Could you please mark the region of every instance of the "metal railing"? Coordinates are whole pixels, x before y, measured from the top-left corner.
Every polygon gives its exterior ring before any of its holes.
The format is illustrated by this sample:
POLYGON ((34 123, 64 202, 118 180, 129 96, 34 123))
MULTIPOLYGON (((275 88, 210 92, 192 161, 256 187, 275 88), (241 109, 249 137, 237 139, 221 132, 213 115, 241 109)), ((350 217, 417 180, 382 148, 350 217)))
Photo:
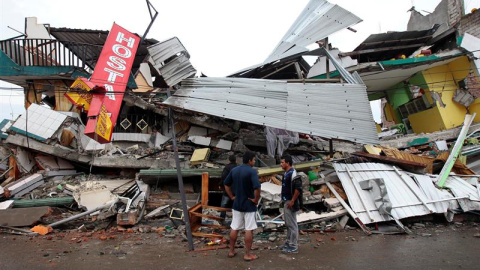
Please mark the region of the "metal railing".
POLYGON ((47 39, 13 39, 9 40, 0 41, 0 50, 4 52, 10 59, 20 66, 72 66, 82 68, 88 67, 93 69, 94 62, 98 59, 90 59, 93 61, 87 62, 81 60, 85 59, 101 49, 101 47, 96 45, 73 43, 75 42, 61 42, 57 40, 47 39))

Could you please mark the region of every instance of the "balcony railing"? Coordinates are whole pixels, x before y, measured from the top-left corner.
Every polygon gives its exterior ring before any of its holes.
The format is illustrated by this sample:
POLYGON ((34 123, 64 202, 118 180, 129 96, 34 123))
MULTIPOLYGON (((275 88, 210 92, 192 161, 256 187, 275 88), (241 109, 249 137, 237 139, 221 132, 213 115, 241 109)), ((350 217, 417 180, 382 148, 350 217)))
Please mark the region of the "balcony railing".
POLYGON ((14 39, 8 40, 0 41, 0 50, 4 52, 7 56, 20 66, 72 66, 84 69, 87 67, 93 69, 102 47, 97 45, 83 44, 47 39, 14 39))

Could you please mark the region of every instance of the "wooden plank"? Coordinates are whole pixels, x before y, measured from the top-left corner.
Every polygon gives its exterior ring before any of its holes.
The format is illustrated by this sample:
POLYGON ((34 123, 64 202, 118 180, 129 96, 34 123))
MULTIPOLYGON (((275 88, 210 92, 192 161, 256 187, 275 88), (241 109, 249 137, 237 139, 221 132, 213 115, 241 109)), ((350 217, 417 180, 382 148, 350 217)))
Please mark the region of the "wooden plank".
POLYGON ((192 232, 192 234, 193 236, 209 238, 222 238, 223 236, 219 234, 211 234, 195 232, 192 232))
POLYGON ((207 173, 202 173, 202 196, 201 194, 202 201, 202 205, 208 205, 208 201, 209 185, 209 174, 207 173))
MULTIPOLYGON (((259 168, 258 170, 258 174, 259 176, 263 176, 275 174, 280 174, 284 172, 281 166, 274 166, 276 167, 259 168)), ((293 166, 297 171, 307 169, 311 167, 317 167, 321 165, 323 163, 319 160, 317 161, 311 161, 294 164, 294 166, 293 166)))
POLYGON ((219 246, 214 246, 202 248, 195 249, 194 251, 208 251, 213 250, 224 249, 228 248, 228 245, 217 245, 219 246))
POLYGON ((202 214, 201 213, 191 212, 190 214, 193 216, 201 217, 215 220, 222 221, 225 219, 220 217, 210 215, 202 214))
POLYGON ((403 160, 391 157, 376 155, 374 155, 362 152, 355 152, 351 154, 353 155, 363 157, 374 160, 380 161, 384 163, 393 164, 416 167, 422 168, 426 168, 428 166, 425 164, 412 161, 404 160, 403 160))
POLYGON ((211 209, 219 211, 227 211, 231 212, 232 209, 230 208, 217 207, 215 206, 203 205, 203 208, 207 209, 211 209))
POLYGON ((216 228, 223 229, 229 229, 230 227, 222 225, 210 224, 208 224, 202 223, 202 227, 216 228))

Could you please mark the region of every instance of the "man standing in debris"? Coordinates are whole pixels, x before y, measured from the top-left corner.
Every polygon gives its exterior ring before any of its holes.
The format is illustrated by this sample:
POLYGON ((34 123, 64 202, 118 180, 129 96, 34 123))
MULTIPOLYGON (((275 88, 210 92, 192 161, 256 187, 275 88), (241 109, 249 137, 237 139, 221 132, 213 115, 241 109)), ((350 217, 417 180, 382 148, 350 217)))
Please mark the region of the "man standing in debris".
MULTIPOLYGON (((230 163, 225 166, 222 172, 220 188, 224 191, 223 194, 221 202, 221 207, 226 208, 231 208, 232 206, 232 201, 227 193, 226 194, 224 182, 231 170, 237 166, 236 160, 236 156, 234 155, 230 155, 229 157, 229 161, 230 163)), ((225 219, 226 215, 226 211, 222 211, 221 210, 220 217, 225 219)))
POLYGON ((255 163, 255 153, 248 151, 243 155, 243 165, 233 168, 227 177, 224 182, 226 191, 228 195, 233 201, 233 210, 232 208, 233 217, 231 225, 230 240, 230 249, 228 255, 229 257, 233 257, 236 255, 235 246, 239 230, 245 230, 245 243, 246 251, 244 256, 244 260, 249 261, 256 260, 258 256, 251 253, 251 249, 253 241, 253 230, 257 228, 256 219, 257 204, 258 204, 260 198, 261 184, 260 184, 257 171, 252 168, 255 163))
POLYGON ((299 203, 297 200, 300 195, 301 189, 301 181, 299 187, 298 182, 294 180, 297 175, 296 170, 292 167, 293 165, 292 157, 289 155, 285 155, 281 157, 281 167, 285 172, 282 179, 282 187, 281 191, 282 201, 284 205, 284 216, 285 224, 287 228, 287 233, 286 242, 280 247, 283 253, 298 253, 298 226, 297 222, 296 213, 300 208, 299 203))

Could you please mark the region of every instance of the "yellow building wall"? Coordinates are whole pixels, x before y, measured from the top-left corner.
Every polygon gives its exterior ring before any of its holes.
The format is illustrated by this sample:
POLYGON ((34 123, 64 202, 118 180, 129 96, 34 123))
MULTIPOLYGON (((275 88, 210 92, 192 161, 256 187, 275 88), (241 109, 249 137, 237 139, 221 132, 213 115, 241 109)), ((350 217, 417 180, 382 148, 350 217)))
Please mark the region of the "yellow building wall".
POLYGON ((429 101, 432 101, 431 95, 430 91, 434 91, 440 94, 443 102, 446 106, 442 107, 438 104, 435 108, 409 116, 410 123, 415 133, 428 132, 453 128, 459 126, 463 123, 467 111, 465 107, 453 101, 453 97, 455 92, 458 87, 456 82, 464 78, 468 75, 470 64, 467 57, 462 57, 453 61, 448 64, 432 68, 422 72, 426 85, 424 88, 429 101))
POLYGON ((417 113, 409 115, 408 118, 410 122, 410 125, 414 133, 420 134, 421 133, 430 133, 435 131, 444 130, 446 129, 440 112, 438 107, 433 107, 433 108, 417 113))
POLYGON ((393 109, 393 108, 390 103, 386 103, 384 108, 384 112, 386 120, 389 121, 395 121, 395 115, 393 109))
POLYGON ((469 111, 471 114, 476 113, 476 115, 474 119, 474 122, 480 122, 480 98, 478 99, 476 99, 469 107, 469 111))

